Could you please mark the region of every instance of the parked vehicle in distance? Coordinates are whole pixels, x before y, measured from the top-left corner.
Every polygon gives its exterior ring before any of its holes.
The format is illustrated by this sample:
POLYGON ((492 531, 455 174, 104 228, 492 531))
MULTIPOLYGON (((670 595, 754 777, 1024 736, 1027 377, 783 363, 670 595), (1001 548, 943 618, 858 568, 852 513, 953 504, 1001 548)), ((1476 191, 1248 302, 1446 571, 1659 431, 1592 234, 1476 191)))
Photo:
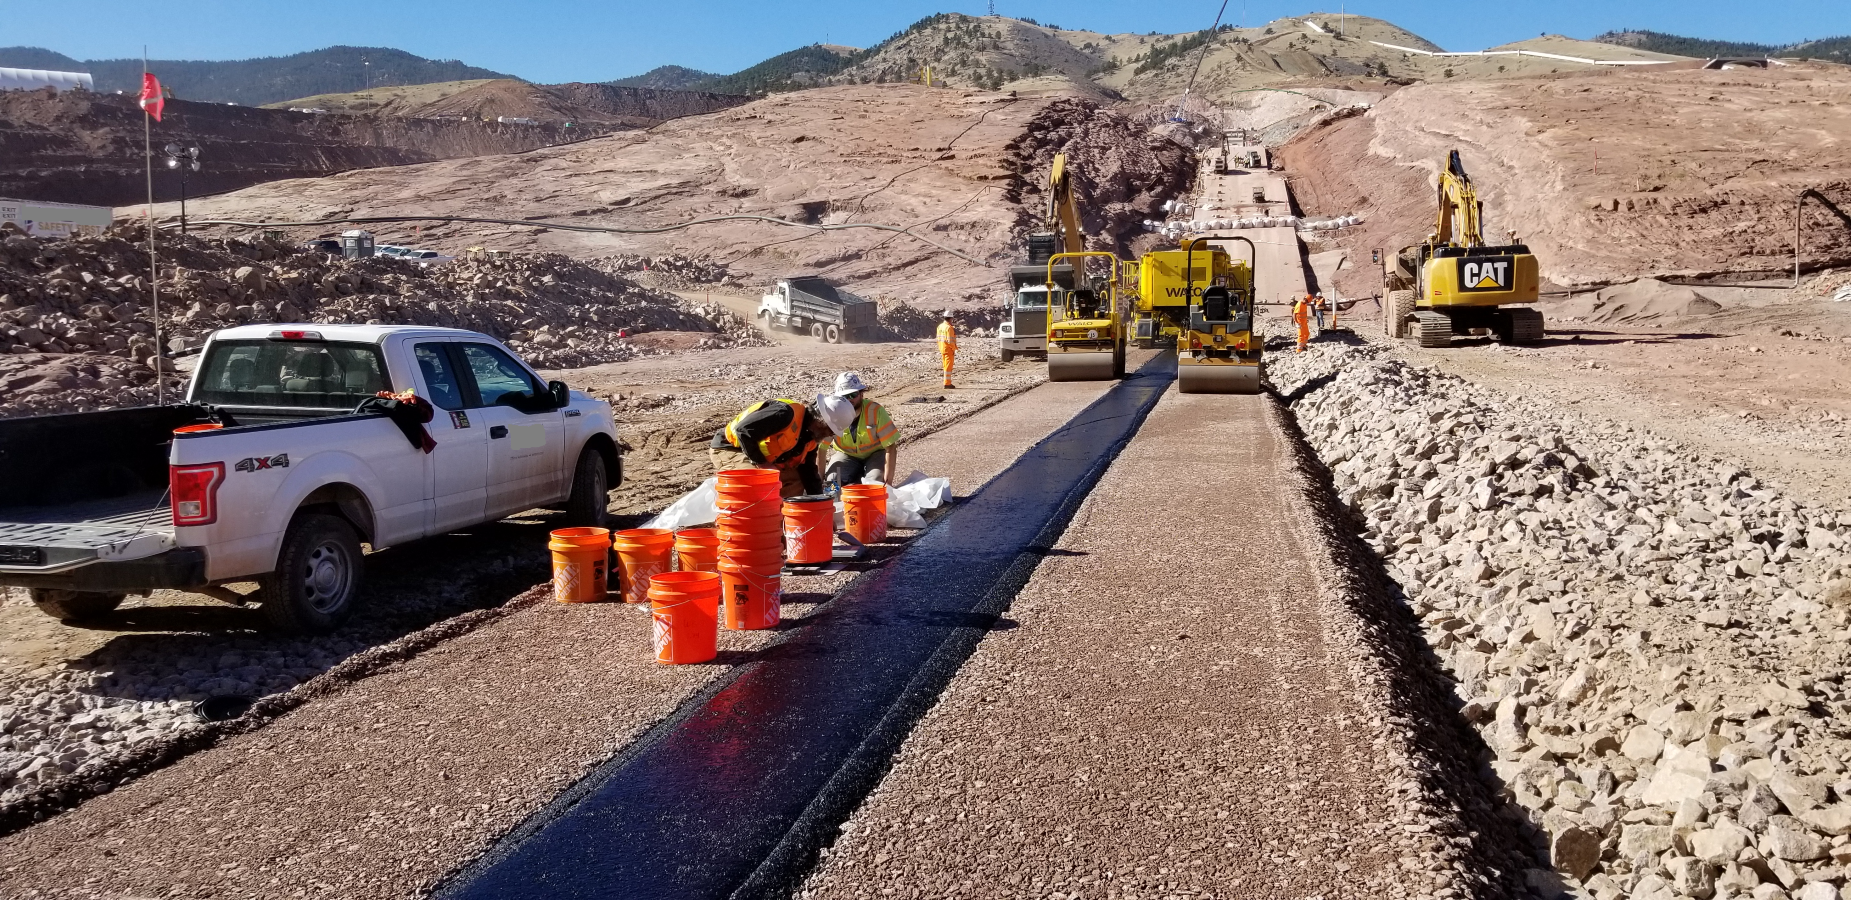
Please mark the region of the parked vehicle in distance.
POLYGON ((426 250, 407 250, 401 258, 409 259, 422 265, 435 265, 454 261, 455 257, 442 254, 436 251, 426 250))
POLYGON ((832 343, 858 340, 879 326, 879 309, 874 302, 833 286, 819 276, 778 278, 770 293, 762 296, 757 315, 767 327, 807 333, 817 340, 832 343))
POLYGON ((340 240, 332 238, 324 238, 304 242, 303 246, 306 250, 325 253, 338 256, 343 255, 343 250, 340 240))
POLYGON ((543 380, 502 343, 478 333, 430 326, 246 325, 210 334, 184 396, 177 404, 0 421, 0 585, 28 588, 38 608, 63 620, 78 620, 110 612, 128 596, 165 588, 191 591, 242 605, 255 601, 271 622, 284 630, 328 631, 351 614, 362 573, 362 542, 376 550, 480 524, 536 507, 563 507, 573 525, 601 525, 611 489, 622 482, 620 448, 609 403, 543 380), (421 405, 381 411, 377 393, 408 391, 427 401, 434 419, 425 425, 413 420, 421 405), (261 585, 255 594, 238 594, 225 585, 249 580, 261 585))

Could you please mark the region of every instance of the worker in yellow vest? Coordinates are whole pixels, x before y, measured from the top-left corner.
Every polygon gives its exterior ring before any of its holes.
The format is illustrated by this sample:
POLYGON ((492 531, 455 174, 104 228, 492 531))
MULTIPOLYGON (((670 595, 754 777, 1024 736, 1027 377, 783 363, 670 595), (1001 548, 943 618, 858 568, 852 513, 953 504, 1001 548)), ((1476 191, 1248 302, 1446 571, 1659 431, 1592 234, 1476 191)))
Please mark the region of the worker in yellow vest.
POLYGON ((742 468, 776 469, 780 474, 781 497, 822 494, 823 490, 818 464, 818 450, 822 443, 846 432, 855 415, 854 407, 842 397, 821 394, 810 406, 788 398, 762 401, 746 408, 714 436, 708 451, 717 471, 742 468))
POLYGON ((957 347, 957 336, 952 311, 947 309, 943 311, 943 321, 937 326, 937 342, 943 370, 943 387, 954 388, 951 378, 957 347))
POLYGON ((857 373, 845 372, 836 379, 834 395, 854 405, 855 417, 851 425, 828 445, 824 466, 824 481, 836 486, 860 484, 871 478, 891 486, 897 466, 897 429, 883 406, 865 395, 867 389, 857 373))

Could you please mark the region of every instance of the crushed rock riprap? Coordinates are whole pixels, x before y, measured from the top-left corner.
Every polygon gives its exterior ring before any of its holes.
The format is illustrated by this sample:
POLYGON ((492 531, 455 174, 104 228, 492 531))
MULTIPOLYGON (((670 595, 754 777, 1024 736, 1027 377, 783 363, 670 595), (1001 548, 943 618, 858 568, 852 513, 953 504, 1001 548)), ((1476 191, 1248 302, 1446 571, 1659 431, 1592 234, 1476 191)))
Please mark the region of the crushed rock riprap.
MULTIPOLYGON (((265 237, 245 240, 184 237, 164 232, 156 239, 161 268, 162 337, 171 349, 198 345, 211 330, 252 323, 416 324, 466 328, 502 338, 537 367, 566 368, 620 361, 662 352, 630 344, 619 333, 672 331, 710 334, 701 348, 762 344, 763 338, 752 324, 716 304, 693 304, 666 292, 637 284, 620 273, 645 268, 676 283, 728 277, 716 266, 681 256, 655 261, 633 257, 587 262, 556 254, 478 254, 431 266, 381 257, 349 261, 265 237)), ((41 414, 152 402, 155 374, 148 364, 155 351, 144 229, 120 227, 102 235, 47 242, 9 231, 0 236, 0 354, 0 415, 41 414)))
POLYGON ((1510 814, 1535 826, 1536 848, 1572 886, 1594 898, 1839 897, 1851 857, 1851 729, 1839 717, 1851 712, 1845 676, 1851 657, 1851 511, 1801 503, 1750 473, 1640 430, 1556 406, 1542 393, 1518 398, 1391 357, 1382 347, 1330 342, 1269 357, 1270 378, 1331 473, 1337 492, 1367 523, 1366 539, 1381 556, 1456 684, 1462 710, 1489 746, 1510 814))

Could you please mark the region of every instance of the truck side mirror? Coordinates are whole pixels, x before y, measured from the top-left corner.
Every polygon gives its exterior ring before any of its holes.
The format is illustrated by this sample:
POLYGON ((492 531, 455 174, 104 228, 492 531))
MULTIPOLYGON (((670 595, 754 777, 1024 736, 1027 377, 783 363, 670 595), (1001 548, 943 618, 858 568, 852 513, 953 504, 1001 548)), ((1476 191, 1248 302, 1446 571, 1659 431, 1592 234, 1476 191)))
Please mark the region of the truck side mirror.
POLYGON ((550 381, 547 386, 555 408, 563 408, 569 405, 570 399, 570 391, 567 385, 561 381, 550 381))

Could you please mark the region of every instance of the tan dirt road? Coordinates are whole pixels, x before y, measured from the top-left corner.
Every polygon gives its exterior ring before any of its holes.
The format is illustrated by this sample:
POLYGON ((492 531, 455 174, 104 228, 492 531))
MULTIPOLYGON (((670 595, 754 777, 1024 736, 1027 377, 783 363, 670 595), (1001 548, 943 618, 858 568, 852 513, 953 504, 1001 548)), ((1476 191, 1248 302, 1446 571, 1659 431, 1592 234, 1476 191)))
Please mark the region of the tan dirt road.
POLYGON ((1351 666, 1368 651, 1356 641, 1315 552, 1293 523, 1309 515, 1288 485, 1289 458, 1262 399, 1170 393, 1110 469, 1007 614, 1016 626, 991 632, 906 743, 890 774, 846 826, 804 895, 813 898, 964 896, 991 897, 1385 897, 1406 895, 1416 877, 1399 858, 1414 852, 1393 799, 1393 785, 1407 776, 1386 761, 1351 666))

